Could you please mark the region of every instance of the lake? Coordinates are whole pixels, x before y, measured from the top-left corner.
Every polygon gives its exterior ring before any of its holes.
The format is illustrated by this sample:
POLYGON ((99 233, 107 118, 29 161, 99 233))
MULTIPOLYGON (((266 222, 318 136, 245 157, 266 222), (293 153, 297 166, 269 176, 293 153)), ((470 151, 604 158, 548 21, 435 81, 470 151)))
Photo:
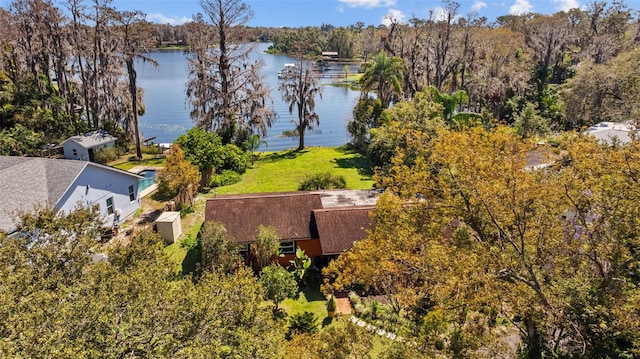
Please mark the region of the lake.
MULTIPOLYGON (((160 64, 156 69, 151 64, 137 63, 138 86, 144 89, 144 100, 146 111, 139 122, 143 138, 155 137, 154 143, 170 143, 193 126, 187 103, 185 86, 188 76, 187 62, 182 50, 150 52, 149 56, 160 64)), ((352 111, 361 93, 344 87, 323 86, 322 99, 316 98, 316 110, 320 118, 320 125, 305 134, 305 146, 324 146, 331 147, 340 146, 351 141, 346 126, 352 115, 352 111)), ((294 63, 295 59, 282 55, 271 55, 263 52, 269 47, 269 43, 259 43, 251 57, 262 59, 264 66, 262 70, 266 82, 271 89, 272 107, 277 114, 277 118, 266 137, 267 147, 261 146, 260 150, 274 151, 297 147, 298 137, 282 137, 283 132, 295 130, 295 124, 290 121, 296 117, 289 114, 288 105, 282 101, 278 86, 277 72, 283 68, 285 63, 294 63)), ((332 79, 322 79, 320 83, 329 84, 332 79)))

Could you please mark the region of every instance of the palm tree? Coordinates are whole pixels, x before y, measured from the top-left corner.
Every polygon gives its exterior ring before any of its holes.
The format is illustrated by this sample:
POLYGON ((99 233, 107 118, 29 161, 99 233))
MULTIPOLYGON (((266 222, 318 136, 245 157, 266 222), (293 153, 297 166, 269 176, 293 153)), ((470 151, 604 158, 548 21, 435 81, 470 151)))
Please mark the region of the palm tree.
POLYGON ((404 65, 402 59, 396 56, 388 57, 384 51, 381 51, 376 58, 374 63, 370 64, 363 75, 360 79, 360 83, 364 97, 367 96, 368 92, 376 89, 378 97, 382 102, 383 107, 387 108, 394 98, 402 95, 404 65))
POLYGON ((447 124, 455 126, 456 109, 461 105, 468 103, 468 97, 467 93, 463 90, 458 90, 450 94, 445 93, 440 91, 437 87, 433 86, 427 87, 427 91, 431 93, 433 100, 443 106, 443 118, 447 124))
POLYGON ((259 134, 253 134, 248 137, 246 142, 245 143, 246 148, 251 152, 251 163, 252 167, 254 164, 255 156, 255 152, 263 143, 266 147, 268 143, 264 140, 262 140, 259 134))

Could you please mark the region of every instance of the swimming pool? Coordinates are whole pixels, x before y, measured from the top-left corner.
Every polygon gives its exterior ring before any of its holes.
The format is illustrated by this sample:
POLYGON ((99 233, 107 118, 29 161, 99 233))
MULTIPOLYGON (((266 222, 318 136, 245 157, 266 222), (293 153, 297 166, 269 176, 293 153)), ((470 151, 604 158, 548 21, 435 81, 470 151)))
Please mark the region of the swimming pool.
POLYGON ((142 171, 137 174, 144 177, 140 179, 139 180, 139 191, 141 192, 148 188, 155 183, 156 174, 156 170, 154 169, 146 169, 142 171))

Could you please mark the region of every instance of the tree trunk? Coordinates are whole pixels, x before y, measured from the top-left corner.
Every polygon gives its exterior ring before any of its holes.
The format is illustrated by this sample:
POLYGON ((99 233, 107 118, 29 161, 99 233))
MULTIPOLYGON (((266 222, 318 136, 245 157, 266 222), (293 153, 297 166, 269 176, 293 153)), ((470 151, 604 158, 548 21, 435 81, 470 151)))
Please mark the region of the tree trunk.
POLYGON ((209 182, 215 170, 211 167, 205 168, 207 169, 202 170, 201 175, 200 188, 208 187, 209 186, 209 182))
POLYGON ((303 150, 305 146, 304 139, 304 128, 301 126, 300 125, 298 129, 299 135, 299 145, 298 150, 303 150))
POLYGON ((540 334, 537 328, 536 324, 534 320, 531 316, 527 316, 524 320, 526 327, 527 336, 526 339, 526 359, 542 359, 542 350, 540 334))
POLYGON ((138 111, 137 96, 136 73, 133 62, 133 57, 129 57, 126 61, 127 69, 129 77, 129 89, 132 99, 132 111, 134 130, 137 157, 142 160, 142 154, 141 149, 139 128, 138 121, 138 111))

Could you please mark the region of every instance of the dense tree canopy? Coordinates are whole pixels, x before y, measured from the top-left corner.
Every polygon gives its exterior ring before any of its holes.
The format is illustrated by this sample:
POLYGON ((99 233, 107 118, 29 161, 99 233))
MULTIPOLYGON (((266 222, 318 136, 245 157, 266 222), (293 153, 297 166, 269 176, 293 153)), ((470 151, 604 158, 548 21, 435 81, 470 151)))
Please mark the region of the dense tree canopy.
POLYGON ((640 50, 635 50, 623 53, 612 59, 608 65, 589 62, 583 63, 577 68, 575 77, 569 80, 562 92, 566 108, 566 115, 569 122, 576 128, 588 126, 602 121, 623 122, 638 119, 640 115, 637 104, 640 91, 640 50))
POLYGON ((262 78, 260 71, 263 65, 260 60, 252 61, 249 55, 256 45, 243 41, 243 28, 252 16, 252 11, 246 4, 238 0, 200 0, 206 18, 200 14, 197 18, 197 41, 191 43, 188 51, 190 76, 187 86, 187 96, 193 109, 192 118, 197 126, 209 131, 216 131, 220 136, 224 144, 233 143, 240 145, 255 131, 264 136, 274 120, 275 114, 267 105, 270 98, 270 90, 262 78))
MULTIPOLYGON (((441 132, 427 147, 409 147, 399 150, 392 162, 393 166, 378 183, 389 191, 377 205, 375 231, 329 266, 339 288, 358 283, 387 294, 398 311, 421 323, 442 311, 439 318, 446 323, 439 335, 451 340, 456 335, 470 351, 504 352, 501 344, 505 329, 512 328, 521 336, 521 347, 530 359, 548 356, 622 357, 639 355, 640 343, 636 327, 638 323, 638 245, 636 176, 640 168, 637 144, 623 148, 602 147, 591 139, 569 136, 563 140, 563 154, 552 154, 548 161, 554 165, 546 170, 526 170, 527 159, 535 149, 532 142, 523 141, 506 128, 489 131, 477 127, 463 131, 441 132), (409 164, 402 160, 408 153, 415 159, 409 164), (505 319, 508 326, 495 325, 505 319)), ((427 349, 436 344, 428 338, 419 336, 427 349)))
POLYGON ((19 230, 22 236, 0 239, 0 260, 2 285, 0 289, 0 352, 3 358, 45 357, 174 358, 214 357, 263 358, 278 356, 279 344, 285 332, 272 322, 270 309, 259 306, 264 293, 250 270, 241 269, 228 276, 214 271, 205 273, 196 283, 189 278, 177 278, 172 262, 164 255, 157 235, 147 232, 139 233, 127 247, 115 244, 107 250, 108 260, 91 264, 91 252, 96 246, 96 231, 102 227, 96 211, 85 207, 69 214, 55 214, 55 210, 45 208, 23 217, 19 230))

